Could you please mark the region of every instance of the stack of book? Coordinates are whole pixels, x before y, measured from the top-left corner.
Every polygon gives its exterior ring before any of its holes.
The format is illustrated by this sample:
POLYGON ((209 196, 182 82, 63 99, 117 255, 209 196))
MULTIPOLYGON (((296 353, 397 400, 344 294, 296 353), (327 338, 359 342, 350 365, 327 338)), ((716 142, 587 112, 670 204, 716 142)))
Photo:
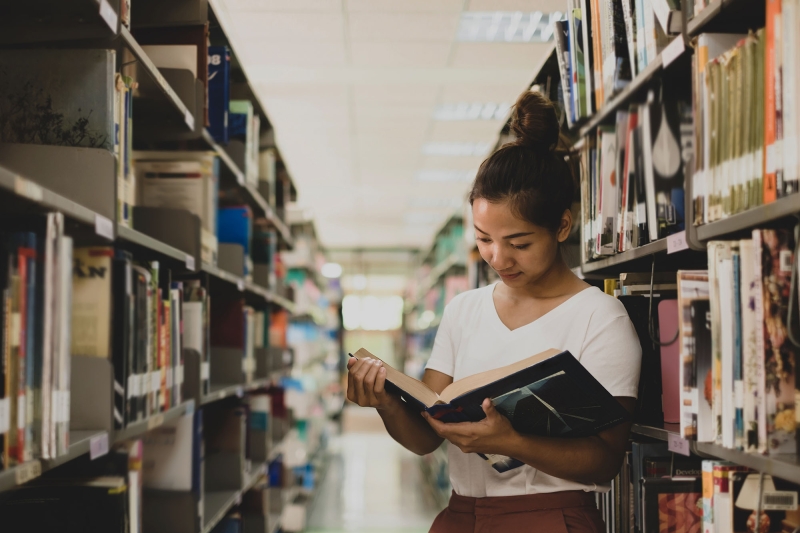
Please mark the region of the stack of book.
POLYGON ((591 115, 628 84, 635 75, 656 59, 668 42, 668 34, 677 27, 672 20, 678 18, 679 5, 673 0, 616 0, 605 2, 594 0, 569 0, 567 10, 567 20, 555 22, 555 43, 565 107, 569 126, 591 115))
POLYGON ((35 459, 53 459, 65 453, 69 446, 71 351, 71 337, 73 324, 71 320, 73 248, 71 238, 64 235, 64 219, 60 213, 53 213, 43 216, 3 221, 0 236, 0 470, 35 459))
POLYGON ((583 203, 582 220, 584 230, 583 259, 587 261, 629 250, 683 230, 685 226, 684 197, 684 178, 691 153, 693 140, 691 107, 686 103, 663 98, 651 90, 646 104, 630 106, 629 110, 617 112, 615 125, 600 126, 595 133, 586 137, 582 149, 581 182, 583 203))

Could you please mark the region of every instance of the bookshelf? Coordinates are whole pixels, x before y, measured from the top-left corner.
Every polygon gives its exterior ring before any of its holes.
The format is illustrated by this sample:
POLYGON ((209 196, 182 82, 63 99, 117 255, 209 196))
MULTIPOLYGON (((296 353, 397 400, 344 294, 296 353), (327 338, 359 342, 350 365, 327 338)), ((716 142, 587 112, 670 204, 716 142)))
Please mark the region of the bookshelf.
POLYGON ((761 227, 779 222, 785 218, 800 215, 800 199, 795 196, 786 196, 768 204, 758 206, 725 219, 698 226, 696 230, 698 239, 702 241, 731 237, 742 234, 755 227, 761 227))

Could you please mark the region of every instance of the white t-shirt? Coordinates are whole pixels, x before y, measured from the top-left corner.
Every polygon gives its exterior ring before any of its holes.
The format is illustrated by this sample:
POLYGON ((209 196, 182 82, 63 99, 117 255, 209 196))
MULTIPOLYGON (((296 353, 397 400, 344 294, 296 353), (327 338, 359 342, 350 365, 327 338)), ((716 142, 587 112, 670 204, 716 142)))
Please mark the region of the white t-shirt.
MULTIPOLYGON (((508 365, 551 348, 570 351, 613 396, 636 397, 641 363, 641 347, 635 330, 622 304, 596 287, 587 288, 536 320, 514 330, 509 330, 498 317, 493 299, 494 284, 483 288, 465 292, 454 298, 444 311, 427 367, 453 377, 455 381, 477 373, 508 365)), ((448 442, 449 469, 452 486, 457 494, 469 497, 493 497, 555 492, 567 490, 606 491, 610 486, 586 485, 550 476, 527 465, 502 473, 495 471, 489 463, 474 453, 466 454, 448 442)))

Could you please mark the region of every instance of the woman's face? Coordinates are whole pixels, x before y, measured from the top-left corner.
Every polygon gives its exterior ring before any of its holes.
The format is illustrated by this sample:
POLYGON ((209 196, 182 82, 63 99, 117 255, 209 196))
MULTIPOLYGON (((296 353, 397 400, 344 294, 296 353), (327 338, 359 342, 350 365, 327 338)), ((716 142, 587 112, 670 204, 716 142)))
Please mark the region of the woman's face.
POLYGON ((535 282, 550 269, 558 258, 558 246, 559 240, 564 240, 569 233, 569 226, 572 220, 567 220, 567 230, 562 239, 563 227, 556 235, 545 228, 515 217, 511 212, 506 202, 490 202, 485 199, 475 199, 472 207, 477 245, 482 258, 499 274, 504 283, 510 287, 522 287, 535 282))

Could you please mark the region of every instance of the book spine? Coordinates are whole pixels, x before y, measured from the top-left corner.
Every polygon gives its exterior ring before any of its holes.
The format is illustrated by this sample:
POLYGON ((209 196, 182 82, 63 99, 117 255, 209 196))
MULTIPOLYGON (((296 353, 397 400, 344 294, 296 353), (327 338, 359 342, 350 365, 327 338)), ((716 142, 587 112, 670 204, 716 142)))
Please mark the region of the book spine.
POLYGON ((741 281, 740 254, 737 250, 733 255, 733 289, 732 293, 734 322, 733 327, 734 340, 733 345, 733 391, 735 415, 734 428, 734 448, 744 450, 744 389, 742 365, 742 315, 740 295, 741 291, 741 281))
POLYGON ((598 0, 590 0, 591 21, 592 65, 595 109, 601 109, 604 103, 604 97, 603 82, 604 78, 603 67, 603 62, 605 55, 605 51, 603 48, 603 36, 602 27, 604 19, 601 14, 602 9, 598 0))
POLYGON ((759 369, 758 360, 758 352, 756 344, 756 282, 755 277, 756 259, 753 241, 748 239, 739 242, 741 265, 740 300, 741 322, 743 401, 743 437, 745 450, 752 452, 758 451, 758 421, 757 416, 759 369))
POLYGON ((778 91, 780 87, 780 62, 777 56, 780 50, 780 23, 782 0, 766 0, 766 43, 764 65, 765 85, 764 162, 763 203, 771 203, 777 199, 777 188, 778 174, 780 167, 779 118, 780 107, 778 91))
POLYGON ((763 271, 761 257, 763 244, 761 230, 753 230, 752 235, 755 258, 754 286, 755 328, 755 337, 757 354, 756 361, 758 366, 756 372, 758 379, 757 386, 757 398, 756 405, 758 433, 757 451, 762 454, 767 452, 767 412, 766 393, 765 340, 764 319, 765 315, 764 304, 763 271))

